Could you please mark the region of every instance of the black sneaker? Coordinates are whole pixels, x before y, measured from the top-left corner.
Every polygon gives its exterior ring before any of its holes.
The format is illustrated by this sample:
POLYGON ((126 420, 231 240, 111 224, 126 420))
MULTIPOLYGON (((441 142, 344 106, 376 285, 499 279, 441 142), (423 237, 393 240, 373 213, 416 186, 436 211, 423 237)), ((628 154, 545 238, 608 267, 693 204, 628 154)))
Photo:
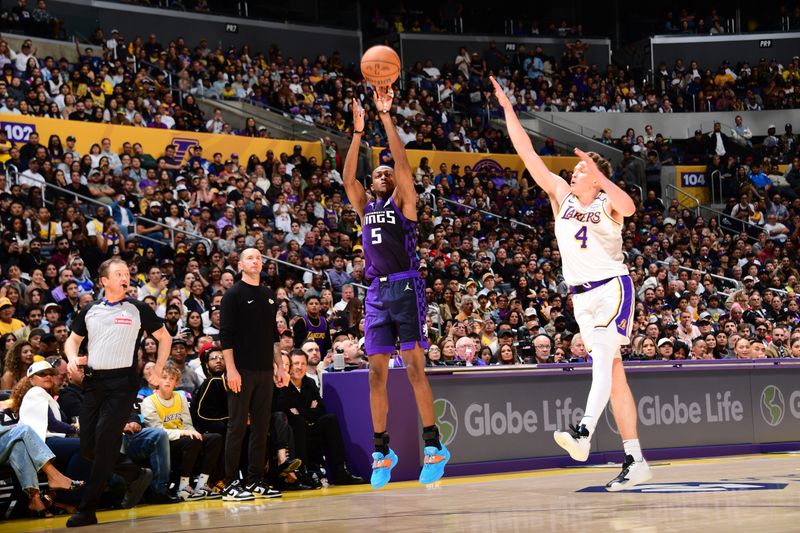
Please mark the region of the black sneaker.
POLYGON ((282 497, 282 493, 279 491, 272 488, 268 485, 264 483, 260 482, 254 482, 246 486, 246 490, 257 498, 277 498, 282 497))
POLYGON ((363 484, 367 482, 362 478, 353 474, 346 465, 344 465, 338 469, 337 468, 337 473, 333 477, 332 484, 337 485, 352 485, 363 484))
POLYGON ((237 502, 254 500, 255 498, 254 494, 246 489, 239 480, 235 480, 224 487, 222 494, 222 501, 237 502))
POLYGON ((152 504, 170 504, 181 503, 180 498, 167 492, 159 492, 153 491, 146 495, 145 499, 147 503, 152 504))
POLYGON ((129 509, 137 505, 142 498, 153 477, 152 471, 146 468, 142 468, 139 476, 133 481, 128 484, 127 490, 123 498, 121 505, 124 509, 129 509))
POLYGON ((287 459, 285 462, 278 466, 279 477, 283 478, 290 473, 297 471, 302 465, 302 460, 296 458, 294 459, 287 459))
POLYGON ((66 523, 66 527, 70 528, 73 527, 81 527, 98 524, 98 520, 94 511, 78 511, 69 518, 66 523))

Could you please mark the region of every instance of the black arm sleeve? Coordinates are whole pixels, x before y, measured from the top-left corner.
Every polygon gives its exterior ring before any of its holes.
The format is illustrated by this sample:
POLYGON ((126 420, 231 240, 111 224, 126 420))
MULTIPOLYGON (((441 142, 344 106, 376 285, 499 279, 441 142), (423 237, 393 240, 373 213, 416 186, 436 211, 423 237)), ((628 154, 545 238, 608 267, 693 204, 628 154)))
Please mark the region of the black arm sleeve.
POLYGON ((132 299, 129 301, 135 305, 140 314, 141 326, 148 334, 152 334, 163 327, 163 321, 158 317, 153 309, 147 303, 132 299))
POLYGON ((158 317, 153 309, 149 305, 145 304, 144 309, 141 315, 142 327, 148 334, 152 334, 159 330, 163 327, 163 321, 158 317))

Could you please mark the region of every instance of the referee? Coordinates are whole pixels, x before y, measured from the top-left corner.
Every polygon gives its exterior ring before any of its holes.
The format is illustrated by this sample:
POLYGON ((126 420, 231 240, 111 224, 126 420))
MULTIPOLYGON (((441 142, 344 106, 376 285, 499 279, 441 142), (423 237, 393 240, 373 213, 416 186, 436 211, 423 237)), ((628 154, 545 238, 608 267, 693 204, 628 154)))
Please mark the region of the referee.
POLYGON ((84 395, 80 413, 80 442, 82 455, 92 462, 91 473, 77 511, 67 522, 68 528, 98 523, 95 511, 107 481, 113 472, 118 473, 130 483, 132 476, 129 469, 118 463, 124 427, 129 418, 139 384, 136 369, 137 348, 145 332, 152 335, 158 340, 158 357, 152 376, 159 377, 171 349, 171 337, 152 309, 145 303, 126 298, 130 282, 130 274, 127 264, 122 259, 110 259, 103 262, 98 269, 99 279, 105 290, 105 297, 87 306, 78 313, 72 324, 72 333, 66 341, 64 350, 68 360, 68 370, 74 374, 79 370, 78 350, 84 338, 88 336, 88 359, 84 382, 84 395))
POLYGON ((247 501, 255 497, 270 498, 282 496, 279 492, 268 487, 263 481, 273 393, 273 379, 278 387, 287 386, 289 378, 278 357, 275 377, 273 378, 274 344, 277 340, 277 305, 272 290, 259 284, 263 258, 257 249, 248 248, 241 253, 238 266, 243 278, 225 292, 221 304, 221 316, 220 337, 225 363, 228 388, 228 426, 226 441, 224 501, 247 501), (239 482, 240 455, 249 416, 250 422, 248 457, 248 470, 244 485, 239 482))

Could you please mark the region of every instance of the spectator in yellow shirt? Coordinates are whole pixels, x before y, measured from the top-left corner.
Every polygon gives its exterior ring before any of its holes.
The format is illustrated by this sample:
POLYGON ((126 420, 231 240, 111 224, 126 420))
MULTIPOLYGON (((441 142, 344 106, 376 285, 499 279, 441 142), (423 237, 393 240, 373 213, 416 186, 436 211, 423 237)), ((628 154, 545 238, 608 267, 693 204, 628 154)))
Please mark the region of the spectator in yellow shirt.
POLYGON ((0 300, 0 336, 10 333, 16 333, 24 328, 25 324, 14 317, 15 307, 9 299, 3 296, 0 300))
POLYGON ((0 163, 5 163, 11 158, 10 151, 13 146, 14 148, 14 143, 13 143, 7 139, 7 134, 6 129, 0 128, 0 163))

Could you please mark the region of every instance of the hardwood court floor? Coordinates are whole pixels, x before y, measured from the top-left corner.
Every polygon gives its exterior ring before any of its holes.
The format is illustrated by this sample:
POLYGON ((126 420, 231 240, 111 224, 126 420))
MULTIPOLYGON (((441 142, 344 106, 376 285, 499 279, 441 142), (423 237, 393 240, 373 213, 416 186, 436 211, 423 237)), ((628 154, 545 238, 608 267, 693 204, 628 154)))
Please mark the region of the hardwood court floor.
MULTIPOLYGON (((452 532, 607 531, 668 532, 699 531, 800 531, 800 454, 774 454, 654 463, 655 476, 647 490, 663 492, 610 493, 581 490, 603 485, 619 471, 617 466, 560 469, 445 479, 436 487, 424 487, 414 482, 395 483, 377 492, 367 486, 334 488, 285 495, 283 499, 242 503, 198 502, 166 506, 144 506, 128 511, 110 511, 97 514, 102 524, 86 530, 92 533, 133 529, 138 533, 175 531, 344 532, 452 532)), ((0 531, 40 531, 64 527, 66 516, 45 520, 29 520, 0 523, 0 531)))

